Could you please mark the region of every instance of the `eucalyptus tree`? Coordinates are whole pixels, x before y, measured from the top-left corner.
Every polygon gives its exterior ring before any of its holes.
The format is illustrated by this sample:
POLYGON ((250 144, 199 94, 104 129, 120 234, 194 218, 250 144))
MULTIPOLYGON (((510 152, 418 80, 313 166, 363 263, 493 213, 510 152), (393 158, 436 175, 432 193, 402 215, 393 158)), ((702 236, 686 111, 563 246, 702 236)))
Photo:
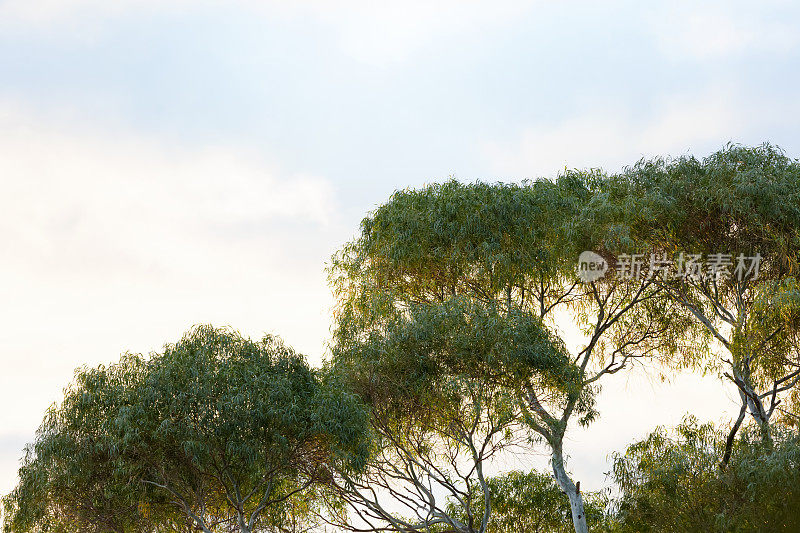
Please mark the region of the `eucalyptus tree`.
MULTIPOLYGON (((492 513, 487 530, 491 533, 517 533, 521 531, 528 533, 568 533, 572 531, 570 503, 564 499, 562 491, 552 476, 535 471, 525 472, 514 470, 488 479, 488 484, 490 488, 492 513)), ((598 530, 607 530, 606 507, 609 499, 603 494, 585 492, 584 497, 588 520, 598 530)), ((458 513, 459 507, 453 506, 452 512, 458 513)))
POLYGON ((719 469, 719 456, 725 450, 728 431, 717 429, 712 424, 700 424, 694 417, 687 417, 679 426, 669 431, 660 426, 644 439, 629 446, 625 453, 614 455, 611 474, 621 496, 614 506, 611 531, 620 533, 629 532, 755 532, 796 531, 800 529, 800 514, 796 511, 800 505, 800 434, 795 430, 777 425, 773 428, 774 441, 768 450, 756 426, 745 429, 735 441, 736 452, 725 470, 719 469))
POLYGON ((22 482, 7 501, 9 531, 47 531, 52 518, 59 523, 70 523, 76 511, 98 523, 97 531, 130 531, 201 530, 207 533, 226 531, 250 532, 286 530, 299 511, 310 521, 315 503, 303 498, 308 491, 327 481, 333 469, 346 472, 359 467, 366 453, 365 412, 356 397, 335 384, 324 382, 301 357, 274 336, 253 342, 230 330, 201 326, 191 330, 178 342, 147 358, 130 355, 111 367, 82 371, 62 404, 51 411, 22 469, 22 482), (51 453, 51 434, 74 445, 51 453), (70 496, 69 487, 73 482, 77 488, 89 488, 70 496), (49 420, 67 418, 72 425, 54 424, 49 420))
MULTIPOLYGON (((556 182, 537 181, 521 185, 460 184, 454 181, 417 190, 400 191, 363 221, 361 234, 335 257, 330 273, 338 300, 335 351, 357 359, 367 353, 385 354, 397 351, 383 349, 384 341, 400 319, 418 327, 418 317, 459 301, 464 324, 482 324, 481 316, 491 316, 490 327, 535 332, 545 342, 519 342, 514 335, 487 335, 499 342, 486 345, 475 341, 470 327, 447 329, 449 338, 465 337, 461 345, 471 348, 446 355, 441 349, 409 346, 409 358, 429 353, 432 360, 481 361, 471 366, 478 381, 513 399, 515 419, 549 447, 555 480, 569 498, 574 528, 580 532, 588 531, 580 486, 566 472, 563 444, 569 422, 590 423, 596 416, 593 399, 601 379, 630 365, 634 359, 674 350, 679 342, 681 321, 666 308, 652 279, 630 280, 613 275, 584 284, 578 280, 576 266, 581 250, 614 248, 613 227, 595 242, 587 228, 602 208, 597 188, 604 185, 600 173, 571 173, 561 176, 556 182), (585 333, 585 344, 570 350, 561 339, 563 322, 571 322, 585 333)), ((437 364, 430 367, 447 376, 460 375, 460 366, 437 364)))
POLYGON ((69 532, 77 530, 98 533, 105 532, 156 531, 156 521, 166 530, 169 522, 178 530, 182 518, 152 501, 149 513, 143 513, 140 507, 141 486, 130 481, 115 465, 116 441, 108 432, 108 423, 115 415, 125 388, 131 386, 130 380, 142 363, 141 359, 125 356, 118 365, 93 369, 78 369, 74 383, 66 391, 62 403, 49 408, 37 433, 35 442, 26 447, 17 487, 3 501, 5 511, 4 532, 69 532))
POLYGON ((667 294, 712 340, 710 345, 715 356, 710 365, 735 384, 741 399, 741 411, 731 431, 723 463, 729 458, 731 443, 747 411, 761 429, 764 440, 769 440, 770 420, 781 404, 781 398, 800 382, 800 287, 797 276, 800 265, 800 165, 770 145, 751 148, 730 145, 702 160, 690 157, 641 161, 618 176, 607 179, 606 187, 613 192, 609 203, 616 206, 617 225, 638 251, 674 262, 674 267, 654 277, 667 294))
POLYGON ((342 323, 335 352, 335 372, 347 375, 351 385, 370 405, 375 447, 366 471, 360 475, 339 474, 338 489, 355 519, 342 516, 337 525, 354 530, 428 531, 487 532, 492 509, 487 467, 497 454, 519 444, 515 400, 504 385, 519 377, 534 374, 552 390, 570 388, 578 372, 563 350, 540 324, 523 315, 503 313, 491 306, 456 296, 437 305, 415 305, 373 319, 380 320, 367 329, 361 319, 357 331, 344 333, 351 324, 342 323), (507 351, 510 345, 518 347, 512 354, 507 351))

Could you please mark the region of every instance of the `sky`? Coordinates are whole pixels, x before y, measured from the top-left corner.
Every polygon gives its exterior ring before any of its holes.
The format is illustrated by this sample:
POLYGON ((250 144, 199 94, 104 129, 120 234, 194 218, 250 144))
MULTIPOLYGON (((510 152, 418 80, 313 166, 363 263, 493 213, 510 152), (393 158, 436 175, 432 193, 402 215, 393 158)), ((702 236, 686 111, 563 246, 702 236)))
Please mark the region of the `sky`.
MULTIPOLYGON (((800 156, 800 31, 800 6, 789 2, 637 2, 405 1, 401 2, 234 0, 0 0, 0 465, 0 494, 12 489, 24 444, 31 441, 47 407, 58 400, 77 366, 113 363, 123 352, 148 353, 176 340, 193 324, 229 325, 252 337, 275 332, 317 364, 324 358, 332 299, 323 270, 332 253, 354 235, 362 218, 396 190, 448 179, 513 182, 555 175, 565 168, 599 167, 613 172, 646 156, 712 153, 728 142, 778 144, 792 157, 800 156)), ((734 390, 710 376, 678 375, 669 384, 639 370, 614 376, 599 397, 600 419, 587 429, 570 431, 566 447, 571 471, 590 489, 603 487, 610 454, 660 424, 676 424, 688 410, 707 420, 724 420, 736 411, 734 390)))

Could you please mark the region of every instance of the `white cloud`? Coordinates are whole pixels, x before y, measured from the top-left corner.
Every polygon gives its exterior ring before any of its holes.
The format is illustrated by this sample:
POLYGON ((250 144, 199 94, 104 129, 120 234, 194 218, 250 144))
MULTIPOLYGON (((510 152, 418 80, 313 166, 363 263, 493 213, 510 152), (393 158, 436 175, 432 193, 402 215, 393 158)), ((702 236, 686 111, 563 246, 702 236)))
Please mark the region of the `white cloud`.
MULTIPOLYGON (((403 2, 376 2, 367 0, 189 0, 0 0, 0 28, 44 32, 84 39, 103 32, 110 21, 128 16, 147 16, 169 13, 189 14, 203 10, 218 10, 227 14, 238 11, 272 20, 278 19, 315 22, 329 28, 344 51, 359 60, 377 65, 405 60, 422 51, 431 41, 447 39, 465 33, 483 33, 494 25, 516 20, 523 14, 542 6, 559 11, 577 20, 596 16, 597 11, 591 2, 579 1, 557 4, 526 0, 407 0, 403 2)), ((606 3, 605 10, 610 16, 626 18, 632 27, 642 27, 652 38, 662 53, 673 60, 706 60, 722 58, 748 51, 784 52, 796 49, 800 41, 800 35, 796 30, 797 10, 789 0, 769 0, 762 2, 722 2, 701 3, 682 1, 642 7, 625 1, 606 3)))
POLYGON ((520 0, 496 0, 492 2, 477 0, 442 0, 434 2, 423 0, 407 0, 403 2, 375 2, 367 0, 348 0, 332 2, 328 0, 303 0, 288 2, 277 0, 197 0, 0 0, 0 27, 19 28, 64 34, 82 39, 90 38, 111 20, 128 15, 149 15, 177 11, 188 13, 201 9, 219 9, 227 13, 238 10, 270 20, 279 19, 316 22, 330 28, 344 52, 361 61, 377 65, 404 60, 423 49, 429 42, 466 32, 485 29, 495 23, 509 20, 532 7, 532 2, 520 0))
POLYGON ((800 36, 796 30, 796 13, 787 17, 786 8, 791 6, 786 2, 771 2, 723 3, 699 4, 695 2, 670 4, 669 8, 657 10, 650 19, 650 24, 660 50, 670 59, 709 60, 724 58, 749 51, 762 52, 787 52, 795 49, 800 42, 800 36))
MULTIPOLYGON (((104 2, 100 0, 3 0, 0 4, 0 19, 21 24, 29 24, 42 26, 62 23, 71 19, 82 18, 89 14, 106 17, 113 16, 133 10, 147 10, 155 8, 161 3, 156 0, 116 0, 112 2, 104 2)), ((190 4, 182 0, 174 0, 163 5, 190 4)))
MULTIPOLYGON (((75 367, 116 360, 122 351, 147 352, 178 339, 182 332, 195 323, 229 324, 254 337, 270 331, 279 335, 317 362, 328 334, 331 297, 322 269, 330 253, 349 233, 341 231, 332 185, 322 178, 291 173, 249 154, 227 147, 187 148, 163 139, 140 138, 115 128, 88 125, 26 110, 17 103, 0 101, 0 321, 0 405, 16 407, 0 410, 0 438, 30 438, 48 404, 58 400, 75 367)), ((0 449, 0 494, 11 488, 18 451, 0 449)))
POLYGON ((486 143, 482 148, 489 167, 493 173, 518 178, 530 178, 554 175, 565 168, 599 168, 616 170, 643 157, 661 155, 677 155, 690 151, 697 154, 697 149, 716 148, 730 140, 742 130, 734 98, 725 90, 710 90, 698 97, 690 98, 672 98, 662 101, 645 117, 632 117, 630 111, 624 108, 608 109, 572 117, 555 124, 540 124, 526 128, 517 139, 507 142, 494 140, 486 143))
POLYGON ((292 218, 323 225, 330 222, 334 210, 332 189, 326 180, 302 175, 283 175, 279 169, 250 154, 224 147, 206 147, 194 150, 134 137, 119 131, 93 131, 51 123, 20 111, 12 104, 0 104, 0 172, 4 185, 0 223, 5 239, 3 252, 17 257, 46 259, 61 251, 66 239, 75 247, 72 252, 105 253, 130 250, 140 258, 157 260, 167 243, 184 239, 198 229, 216 233, 231 227, 256 224, 275 218, 292 218), (24 254, 11 254, 11 245, 24 254))
POLYGON ((532 7, 534 3, 517 0, 497 0, 490 2, 471 0, 443 0, 432 2, 428 0, 408 0, 401 2, 373 2, 366 0, 353 0, 345 2, 328 2, 323 0, 296 4, 296 8, 306 10, 306 14, 317 17, 334 28, 344 49, 355 58, 368 63, 381 64, 387 61, 401 61, 422 50, 434 39, 446 39, 455 35, 486 30, 494 24, 510 20, 532 7))

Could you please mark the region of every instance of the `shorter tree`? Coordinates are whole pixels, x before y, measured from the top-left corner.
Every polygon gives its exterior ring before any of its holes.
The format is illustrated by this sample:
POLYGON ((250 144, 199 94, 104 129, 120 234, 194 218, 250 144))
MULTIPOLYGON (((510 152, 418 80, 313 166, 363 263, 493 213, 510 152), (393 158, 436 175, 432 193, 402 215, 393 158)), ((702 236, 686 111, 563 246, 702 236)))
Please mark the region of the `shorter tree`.
MULTIPOLYGON (((491 515, 490 492, 485 471, 489 463, 502 450, 522 441, 515 414, 514 397, 501 387, 510 372, 538 372, 555 382, 564 377, 557 374, 570 363, 553 348, 552 341, 537 321, 525 322, 522 317, 505 317, 492 307, 456 297, 440 305, 412 305, 404 311, 381 316, 381 320, 354 337, 345 336, 340 328, 333 368, 346 377, 371 408, 370 423, 375 445, 364 474, 357 476, 339 475, 338 490, 353 511, 349 521, 344 518, 337 524, 353 530, 423 532, 444 530, 465 533, 485 533, 491 515), (510 358, 505 349, 514 344, 528 355, 530 367, 514 368, 502 362, 510 358)), ((513 360, 523 366, 520 356, 513 360)))
POLYGON ((774 439, 771 447, 761 439, 760 427, 748 427, 735 442, 734 452, 726 469, 719 469, 718 458, 724 447, 728 431, 718 431, 710 424, 700 424, 690 416, 672 432, 659 428, 645 439, 630 446, 624 455, 615 455, 612 474, 620 493, 611 530, 617 532, 767 532, 800 530, 800 458, 800 433, 778 425, 771 428, 774 439))
MULTIPOLYGON (((487 480, 490 491, 492 514, 486 529, 487 533, 517 533, 521 531, 528 533, 572 533, 573 529, 570 504, 565 499, 560 488, 552 476, 533 471, 529 472, 513 471, 487 480)), ((584 493, 584 509, 587 515, 587 521, 599 530, 604 529, 606 496, 600 493, 584 493)), ((458 514, 458 507, 453 506, 453 511, 458 514)))
MULTIPOLYGON (((151 504, 151 513, 143 513, 139 506, 141 486, 128 480, 122 472, 116 468, 114 438, 106 431, 121 402, 120 393, 130 384, 126 381, 142 363, 140 358, 125 356, 119 363, 108 368, 78 369, 74 384, 66 389, 63 403, 49 408, 37 433, 35 442, 26 447, 17 487, 3 501, 5 520, 4 533, 33 531, 65 533, 77 530, 94 533, 136 531, 153 531, 156 506, 151 504)), ((174 515, 158 513, 161 524, 176 519, 174 515)), ((179 520, 172 525, 179 526, 179 520)))
POLYGON ((76 515, 97 524, 95 531, 155 531, 197 529, 207 532, 234 531, 245 533, 286 529, 298 512, 310 514, 314 502, 297 498, 330 478, 330 470, 358 469, 369 446, 365 440, 365 413, 357 399, 336 385, 323 382, 299 355, 271 335, 256 343, 230 330, 203 326, 192 329, 177 343, 146 359, 128 355, 111 368, 81 371, 62 405, 53 408, 23 466, 20 486, 6 499, 7 531, 59 531, 48 524, 69 524, 76 515), (63 489, 72 483, 92 490, 71 493, 63 489), (51 443, 63 440, 75 446, 60 445, 57 453, 50 453, 51 443), (95 472, 104 477, 93 485, 83 478, 95 472), (65 418, 72 424, 50 423, 65 418))

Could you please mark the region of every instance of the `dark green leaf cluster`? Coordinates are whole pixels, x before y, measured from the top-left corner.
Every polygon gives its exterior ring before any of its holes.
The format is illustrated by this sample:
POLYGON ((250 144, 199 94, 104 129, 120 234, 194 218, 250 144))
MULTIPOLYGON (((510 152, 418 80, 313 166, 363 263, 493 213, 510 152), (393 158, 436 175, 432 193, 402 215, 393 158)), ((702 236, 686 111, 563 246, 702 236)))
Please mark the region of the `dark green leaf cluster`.
POLYGON ((766 448, 757 431, 747 431, 737 441, 732 459, 725 469, 720 467, 719 458, 724 447, 726 431, 717 431, 709 424, 700 424, 690 416, 672 432, 659 428, 644 440, 629 447, 626 454, 614 457, 613 477, 621 492, 612 532, 753 532, 800 531, 800 433, 777 426, 773 429, 774 447, 766 448))
POLYGON ((91 532, 152 530, 153 524, 139 509, 140 485, 131 483, 124 472, 118 468, 119 446, 109 431, 109 422, 116 414, 123 390, 130 385, 130 373, 125 370, 139 367, 143 362, 134 356, 125 356, 118 366, 78 370, 74 384, 66 390, 62 404, 49 409, 37 433, 35 442, 27 446, 17 488, 3 500, 5 511, 4 531, 67 532, 77 530, 91 532))
POLYGON ((422 382, 432 374, 468 375, 491 383, 518 386, 532 383, 562 393, 578 394, 579 371, 571 362, 560 340, 542 324, 541 311, 531 288, 558 285, 575 277, 574 264, 583 244, 578 233, 581 204, 588 197, 591 178, 576 173, 564 176, 556 182, 538 181, 520 185, 446 182, 415 190, 400 191, 362 222, 362 234, 336 255, 329 273, 338 298, 335 357, 366 362, 374 375, 377 371, 375 360, 400 366, 384 368, 379 374, 422 382))
MULTIPOLYGON (((573 531, 569 503, 556 483, 552 476, 533 471, 527 472, 512 471, 489 479, 492 515, 485 533, 518 533, 522 531, 529 533, 569 533, 573 531)), ((606 511, 607 497, 598 493, 584 493, 584 508, 587 515, 587 521, 593 529, 603 530, 606 526, 606 511)), ((452 511, 458 516, 459 506, 452 506, 452 511)), ((476 506, 481 507, 480 498, 477 498, 476 506)))
POLYGON ((80 370, 61 404, 51 408, 20 470, 20 485, 5 501, 7 516, 5 531, 62 531, 66 524, 84 531, 150 531, 199 525, 215 530, 237 529, 244 519, 248 531, 262 530, 290 517, 287 509, 300 509, 291 496, 325 481, 333 469, 356 470, 362 467, 369 447, 366 437, 366 412, 355 395, 325 382, 310 369, 303 358, 273 336, 252 342, 231 330, 200 326, 189 331, 179 342, 148 358, 126 355, 114 366, 80 370))
POLYGON ((495 302, 507 306, 512 297, 522 307, 532 304, 532 299, 523 295, 533 278, 542 283, 567 276, 574 279, 574 264, 583 244, 577 236, 580 205, 588 190, 583 179, 573 176, 555 182, 537 181, 522 185, 447 182, 415 190, 400 191, 363 221, 361 235, 335 255, 329 273, 339 304, 337 308, 337 343, 354 339, 373 320, 378 320, 410 303, 442 302, 455 295, 466 295, 484 302, 495 302))
POLYGON ((363 342, 338 350, 334 357, 341 370, 353 380, 354 389, 370 402, 394 405, 397 409, 416 416, 449 405, 456 411, 466 400, 469 390, 456 385, 459 381, 473 383, 487 393, 504 388, 512 390, 522 384, 536 383, 539 387, 566 394, 577 393, 580 381, 580 370, 573 364, 560 340, 552 336, 537 317, 522 311, 503 312, 494 306, 463 297, 455 297, 437 305, 412 305, 406 313, 397 315, 384 327, 367 333, 363 342))
POLYGON ((668 159, 643 160, 618 175, 610 176, 604 185, 608 191, 593 201, 597 203, 597 211, 605 213, 610 227, 599 227, 610 234, 613 228, 625 228, 627 238, 621 251, 649 251, 654 248, 670 252, 752 254, 759 253, 765 258, 760 276, 773 279, 797 273, 800 259, 800 164, 784 155, 777 147, 766 144, 754 148, 731 145, 701 160, 691 156, 668 159))

